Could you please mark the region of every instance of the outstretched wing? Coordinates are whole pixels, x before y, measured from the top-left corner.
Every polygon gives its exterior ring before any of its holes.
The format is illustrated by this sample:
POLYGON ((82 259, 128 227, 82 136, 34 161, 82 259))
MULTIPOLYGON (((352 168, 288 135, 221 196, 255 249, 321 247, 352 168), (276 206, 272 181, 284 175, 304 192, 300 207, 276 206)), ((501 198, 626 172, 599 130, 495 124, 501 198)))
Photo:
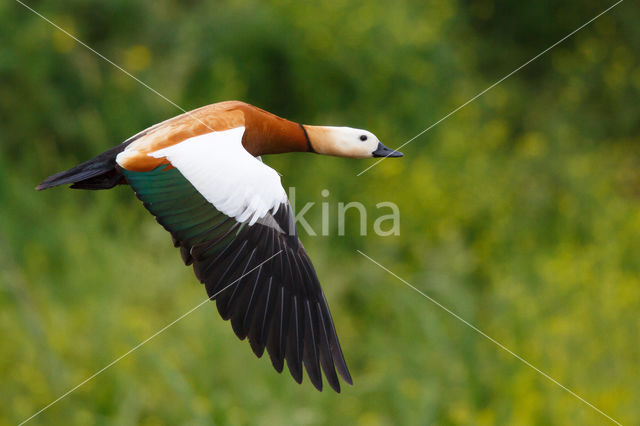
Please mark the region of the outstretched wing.
POLYGON ((255 354, 261 358, 266 347, 275 370, 281 373, 285 360, 294 379, 301 384, 303 364, 311 381, 317 389, 322 390, 322 371, 334 391, 341 391, 336 370, 347 383, 352 382, 326 301, 313 266, 297 235, 292 211, 277 173, 249 154, 241 145, 244 127, 197 136, 147 155, 166 159, 168 163, 147 172, 122 171, 135 193, 162 226, 172 234, 175 246, 179 248, 185 264, 192 264, 197 277, 205 286, 209 297, 216 300, 220 315, 230 322, 240 340, 247 337, 255 354))

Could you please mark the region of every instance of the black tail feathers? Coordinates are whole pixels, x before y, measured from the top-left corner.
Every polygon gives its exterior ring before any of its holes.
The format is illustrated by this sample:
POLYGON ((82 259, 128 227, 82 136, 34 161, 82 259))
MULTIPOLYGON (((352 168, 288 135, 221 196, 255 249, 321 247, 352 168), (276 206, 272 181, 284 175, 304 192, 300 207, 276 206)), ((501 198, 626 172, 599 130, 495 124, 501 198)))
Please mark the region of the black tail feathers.
POLYGON ((37 186, 35 190, 41 190, 65 184, 72 184, 70 188, 81 189, 95 190, 102 189, 109 189, 120 183, 125 183, 125 178, 118 169, 115 160, 116 156, 125 149, 128 143, 124 143, 105 152, 90 160, 80 164, 66 171, 60 172, 48 177, 37 186))

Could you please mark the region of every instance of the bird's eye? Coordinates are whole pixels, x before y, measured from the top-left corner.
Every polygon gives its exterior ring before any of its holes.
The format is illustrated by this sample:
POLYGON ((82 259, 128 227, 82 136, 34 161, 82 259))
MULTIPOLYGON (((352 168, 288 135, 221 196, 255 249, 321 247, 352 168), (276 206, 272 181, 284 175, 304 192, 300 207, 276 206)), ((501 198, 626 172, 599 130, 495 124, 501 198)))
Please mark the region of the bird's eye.
POLYGON ((366 141, 368 137, 366 136, 368 135, 361 135, 360 138, 361 141, 366 141))

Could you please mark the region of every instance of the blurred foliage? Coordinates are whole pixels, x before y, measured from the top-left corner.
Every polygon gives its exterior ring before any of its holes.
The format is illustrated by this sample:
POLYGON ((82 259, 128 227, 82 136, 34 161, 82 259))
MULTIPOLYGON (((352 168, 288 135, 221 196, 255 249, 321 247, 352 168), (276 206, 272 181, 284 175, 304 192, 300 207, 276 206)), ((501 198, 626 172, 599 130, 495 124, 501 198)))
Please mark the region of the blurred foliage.
MULTIPOLYGON (((346 236, 301 236, 318 269, 356 385, 339 394, 315 391, 306 379, 302 386, 274 372, 268 360, 256 360, 246 342, 239 342, 211 304, 204 306, 35 418, 33 424, 566 424, 603 424, 606 419, 358 254, 362 250, 622 423, 639 424, 640 338, 640 107, 640 10, 631 1, 622 4, 407 146, 403 160, 388 160, 359 177, 355 176, 371 162, 293 154, 265 159, 283 174, 283 184, 297 187, 297 203, 316 202, 308 217, 318 227, 321 202, 363 201, 374 218, 376 202, 393 201, 401 207, 400 237, 359 236, 357 214, 349 214, 346 236)), ((103 192, 70 191, 62 188, 36 193, 32 188, 44 177, 96 155, 143 128, 177 114, 179 110, 13 1, 0 2, 0 297, 0 424, 17 424, 207 297, 162 230, 125 187, 103 192)), ((405 0, 394 3, 336 0, 330 2, 270 1, 29 1, 34 8, 186 109, 226 99, 242 99, 298 122, 370 128, 391 148, 400 145, 609 6, 597 1, 405 0)))

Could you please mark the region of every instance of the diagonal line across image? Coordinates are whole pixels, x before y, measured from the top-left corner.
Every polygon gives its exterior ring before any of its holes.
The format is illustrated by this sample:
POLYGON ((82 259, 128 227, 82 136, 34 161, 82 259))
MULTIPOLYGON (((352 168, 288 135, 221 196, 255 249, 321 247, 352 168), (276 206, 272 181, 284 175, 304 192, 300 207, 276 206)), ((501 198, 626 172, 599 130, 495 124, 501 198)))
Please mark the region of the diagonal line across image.
POLYGON ((243 278, 251 273, 280 254, 282 250, 276 253, 239 277, 211 296, 205 299, 189 310, 156 332, 99 370, 45 406, 23 421, 18 425, 20 426, 28 422, 49 408, 69 395, 82 386, 138 349, 148 342, 156 337, 198 309, 208 302, 214 299, 219 294, 238 282, 243 278))
MULTIPOLYGON (((71 38, 94 54, 110 64, 161 98, 184 113, 192 115, 188 111, 135 76, 122 67, 91 47, 87 44, 70 33, 49 19, 20 0, 14 0, 18 3, 66 35, 71 38)), ((199 118, 194 116, 194 119, 198 120, 206 127, 210 128, 206 123, 202 122, 199 118)))
POLYGON ((408 282, 360 250, 355 250, 361 255, 406 285, 443 310, 493 343, 532 369, 558 386, 615 424, 622 425, 620 423, 588 401, 547 374, 516 353, 469 322, 454 312, 408 282))
MULTIPOLYGON (((398 151, 418 138, 442 122, 480 97, 539 58, 596 20, 610 11, 625 0, 619 0, 589 20, 535 56, 482 91, 452 111, 399 146, 393 150, 398 151)), ((388 157, 383 157, 378 160, 357 174, 357 176, 361 176, 366 172, 374 167, 388 157)))

